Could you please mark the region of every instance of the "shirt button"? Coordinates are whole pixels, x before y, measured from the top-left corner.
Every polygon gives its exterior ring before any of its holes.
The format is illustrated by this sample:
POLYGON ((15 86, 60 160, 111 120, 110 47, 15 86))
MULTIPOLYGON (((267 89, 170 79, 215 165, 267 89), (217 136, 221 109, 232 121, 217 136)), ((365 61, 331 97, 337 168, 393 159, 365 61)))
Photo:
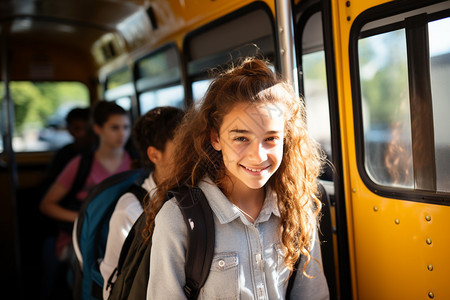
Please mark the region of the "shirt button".
POLYGON ((223 268, 225 265, 225 261, 223 260, 219 260, 218 264, 219 266, 219 267, 223 268))

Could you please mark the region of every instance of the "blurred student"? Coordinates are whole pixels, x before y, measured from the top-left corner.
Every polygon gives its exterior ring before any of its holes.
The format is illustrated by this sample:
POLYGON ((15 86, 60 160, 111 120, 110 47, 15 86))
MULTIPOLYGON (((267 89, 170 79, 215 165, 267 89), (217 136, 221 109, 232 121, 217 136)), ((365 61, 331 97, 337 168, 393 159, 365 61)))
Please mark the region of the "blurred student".
MULTIPOLYGON (((183 110, 175 107, 166 106, 152 109, 142 116, 140 118, 133 127, 133 139, 139 150, 146 166, 150 167, 153 170, 143 183, 142 187, 148 191, 150 198, 156 189, 156 185, 171 174, 171 165, 173 153, 173 144, 172 140, 177 126, 180 124, 184 114, 183 110)), ((117 265, 122 246, 127 235, 136 220, 141 214, 143 210, 141 203, 133 193, 126 193, 120 198, 112 215, 110 220, 109 231, 104 259, 100 265, 100 270, 104 279, 103 298, 107 299, 110 291, 107 288, 108 281, 113 271, 117 265)))
POLYGON ((98 138, 98 144, 92 152, 92 156, 91 164, 88 175, 83 178, 84 182, 80 190, 76 192, 74 197, 67 197, 75 180, 83 156, 80 154, 71 159, 67 164, 43 197, 39 207, 42 213, 58 221, 59 226, 56 244, 55 254, 60 261, 67 261, 70 257, 70 245, 72 238, 72 232, 73 224, 78 214, 79 209, 84 199, 93 187, 111 175, 130 169, 131 161, 130 156, 124 147, 129 138, 131 129, 129 114, 120 106, 112 102, 103 101, 99 101, 94 107, 92 112, 93 130, 98 138))
MULTIPOLYGON (((76 194, 76 198, 72 200, 69 206, 80 207, 83 200, 87 195, 91 188, 106 178, 114 174, 130 169, 131 158, 124 148, 130 134, 130 120, 127 112, 120 106, 112 102, 100 101, 95 106, 93 112, 93 131, 98 137, 98 146, 94 152, 94 157, 90 172, 82 189, 76 194)), ((59 175, 44 197, 41 203, 40 208, 43 213, 57 220, 74 223, 79 210, 73 209, 68 209, 60 205, 60 202, 68 192, 72 184, 80 164, 81 155, 76 155, 67 165, 59 175)))
POLYGON ((91 148, 94 144, 94 140, 90 124, 90 108, 75 107, 67 115, 65 119, 66 121, 66 129, 73 138, 73 142, 64 146, 55 152, 47 172, 44 185, 47 190, 69 161, 77 155, 91 148))

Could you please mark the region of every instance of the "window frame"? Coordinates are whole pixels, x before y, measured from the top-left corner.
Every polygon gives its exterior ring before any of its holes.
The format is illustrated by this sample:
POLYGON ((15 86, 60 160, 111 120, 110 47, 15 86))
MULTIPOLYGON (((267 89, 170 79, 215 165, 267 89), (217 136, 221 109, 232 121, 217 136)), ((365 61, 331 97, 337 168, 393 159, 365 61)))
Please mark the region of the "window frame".
POLYGON ((436 169, 435 165, 431 168, 421 166, 428 164, 435 164, 435 152, 433 121, 433 109, 431 100, 430 73, 429 65, 428 40, 418 48, 414 41, 421 40, 426 36, 420 27, 415 29, 418 19, 410 19, 402 17, 402 21, 390 23, 361 33, 363 26, 371 22, 390 17, 394 17, 415 12, 412 18, 420 18, 422 23, 422 28, 430 22, 450 15, 450 9, 430 13, 423 17, 418 11, 446 1, 433 1, 429 4, 422 1, 408 1, 408 3, 391 2, 366 10, 357 17, 352 25, 349 42, 349 52, 350 72, 352 95, 357 169, 364 184, 374 193, 384 197, 424 203, 445 205, 450 206, 449 192, 436 191, 436 169), (411 123, 415 124, 414 120, 419 121, 418 125, 411 126, 413 148, 412 149, 415 187, 411 188, 383 185, 375 183, 368 174, 365 164, 365 146, 362 111, 361 80, 360 82, 358 44, 359 38, 392 31, 398 29, 405 29, 407 51, 409 100, 410 106, 415 107, 419 96, 425 96, 426 118, 416 117, 420 114, 411 114, 411 123), (414 140, 420 136, 427 136, 427 148, 421 149, 422 153, 430 153, 425 161, 421 161, 419 149, 415 145, 414 140), (414 98, 411 93, 419 95, 414 98), (428 59, 422 59, 427 55, 428 59), (417 60, 421 60, 420 64, 417 60))
MULTIPOLYGON (((138 59, 134 63, 134 74, 136 90, 136 99, 138 110, 140 116, 142 114, 141 107, 140 98, 142 94, 168 88, 170 87, 174 87, 178 85, 182 86, 184 93, 183 80, 183 74, 180 56, 180 52, 177 46, 173 41, 169 43, 164 45, 153 51, 138 59), (152 77, 148 78, 140 74, 140 69, 139 64, 143 61, 147 59, 168 51, 173 50, 176 52, 176 64, 178 68, 177 77, 164 76, 164 74, 155 82, 151 79, 155 79, 158 77, 152 77)), ((183 96, 184 98, 183 103, 184 109, 187 105, 186 98, 184 94, 183 96)))
POLYGON ((276 28, 272 12, 265 2, 255 2, 236 10, 229 14, 215 20, 195 30, 188 33, 183 41, 183 60, 185 63, 186 85, 186 97, 189 105, 194 105, 192 87, 193 82, 212 78, 208 72, 209 68, 225 65, 236 58, 261 54, 256 48, 248 43, 254 43, 261 42, 261 46, 263 50, 268 50, 268 52, 264 53, 264 57, 269 59, 276 69, 280 70, 277 46, 277 37, 276 28), (235 45, 237 44, 229 45, 223 44, 219 45, 220 49, 213 53, 204 54, 197 50, 194 50, 197 44, 203 45, 208 38, 204 36, 217 29, 224 28, 235 22, 244 21, 244 17, 254 13, 261 13, 266 16, 271 30, 270 35, 273 41, 267 41, 265 36, 257 40, 253 39, 243 44, 235 45))

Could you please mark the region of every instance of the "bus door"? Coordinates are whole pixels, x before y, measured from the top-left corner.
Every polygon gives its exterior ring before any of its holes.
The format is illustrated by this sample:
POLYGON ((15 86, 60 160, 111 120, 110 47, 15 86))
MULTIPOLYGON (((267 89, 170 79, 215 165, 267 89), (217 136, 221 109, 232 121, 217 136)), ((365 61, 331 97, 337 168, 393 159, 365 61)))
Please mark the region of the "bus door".
MULTIPOLYGON (((301 17, 296 20, 296 37, 303 33, 303 38, 295 43, 302 59, 300 66, 307 101, 315 101, 315 96, 327 90, 330 115, 331 156, 336 168, 333 174, 336 202, 336 227, 338 243, 338 278, 340 291, 344 294, 350 286, 352 299, 450 299, 450 260, 448 254, 450 235, 446 232, 450 225, 450 123, 448 116, 450 87, 450 1, 332 1, 320 1, 317 8, 321 15, 316 20, 323 25, 323 46, 308 38, 308 23, 301 17), (326 81, 316 79, 326 70, 326 81), (311 57, 323 50, 322 58, 311 57), (325 67, 320 69, 321 60, 325 62, 325 67), (333 43, 326 43, 331 35, 333 43), (347 246, 343 243, 347 238, 347 246)), ((327 115, 325 109, 312 115, 314 119, 327 115)), ((305 10, 297 9, 297 16, 306 16, 305 10)))
POLYGON ((340 126, 336 88, 332 35, 330 30, 331 24, 330 4, 317 1, 301 1, 293 6, 294 20, 294 37, 296 52, 299 93, 304 97, 307 113, 307 120, 308 130, 315 140, 319 142, 327 160, 320 181, 328 195, 329 202, 323 205, 323 216, 321 221, 322 247, 322 258, 330 292, 330 299, 351 299, 351 291, 345 204, 345 198, 343 193, 342 152, 340 133, 340 126), (326 235, 324 223, 326 215, 330 215, 331 234, 326 235))

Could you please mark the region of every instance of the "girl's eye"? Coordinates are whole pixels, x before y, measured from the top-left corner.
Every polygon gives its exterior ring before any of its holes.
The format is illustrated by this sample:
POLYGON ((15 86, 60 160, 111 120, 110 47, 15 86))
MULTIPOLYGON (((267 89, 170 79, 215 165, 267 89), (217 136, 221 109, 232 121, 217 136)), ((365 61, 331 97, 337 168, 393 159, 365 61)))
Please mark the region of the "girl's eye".
POLYGON ((234 140, 236 141, 243 142, 247 141, 247 138, 243 137, 235 137, 234 140))
POLYGON ((274 136, 275 137, 270 137, 266 139, 266 141, 271 142, 277 141, 279 138, 274 136))

